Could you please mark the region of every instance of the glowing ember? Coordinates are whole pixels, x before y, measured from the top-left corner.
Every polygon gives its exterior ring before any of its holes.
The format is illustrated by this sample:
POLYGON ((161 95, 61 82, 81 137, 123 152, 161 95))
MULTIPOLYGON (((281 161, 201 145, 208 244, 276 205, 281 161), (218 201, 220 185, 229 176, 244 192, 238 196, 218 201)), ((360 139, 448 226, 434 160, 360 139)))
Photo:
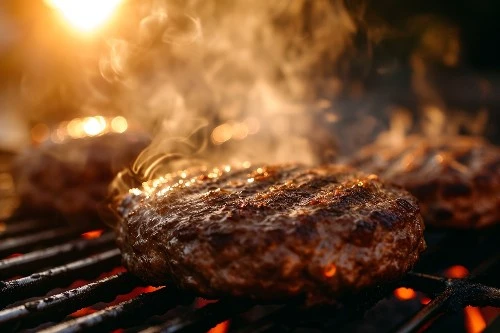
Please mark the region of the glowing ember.
POLYGON ((92 308, 88 307, 87 308, 83 308, 74 312, 71 314, 69 315, 72 317, 80 317, 88 315, 93 313, 97 311, 96 310, 92 308))
POLYGON ((336 273, 337 268, 336 267, 334 264, 331 264, 327 266, 324 272, 324 276, 328 278, 333 277, 336 273))
POLYGON ((401 287, 394 290, 394 295, 400 300, 408 300, 412 299, 416 297, 416 293, 413 289, 409 288, 401 287))
POLYGON ((123 0, 46 0, 45 2, 59 12, 66 21, 79 30, 83 32, 90 32, 103 25, 107 21, 108 21, 119 5, 123 0))
POLYGON ((14 253, 10 254, 10 255, 5 258, 8 259, 9 259, 21 256, 24 254, 21 253, 14 253))
POLYGON ((144 293, 150 293, 160 289, 162 287, 146 286, 148 287, 144 287, 143 290, 144 293))
POLYGON ((445 276, 446 276, 449 278, 464 278, 468 276, 469 274, 469 272, 467 268, 463 266, 459 265, 455 265, 448 268, 445 272, 445 276))
POLYGON ((95 230, 87 232, 82 234, 82 237, 86 239, 92 239, 97 238, 101 236, 104 230, 100 229, 99 230, 95 230))
POLYGON ((473 307, 469 306, 464 309, 465 313, 465 324, 467 328, 467 332, 470 333, 479 333, 483 331, 486 327, 486 323, 480 311, 477 307, 473 307))
POLYGON ((421 302, 421 304, 426 305, 430 303, 431 301, 431 299, 427 297, 422 297, 421 302))
POLYGON ((225 321, 225 322, 220 323, 216 326, 209 330, 207 333, 224 333, 228 331, 229 325, 229 321, 225 321))

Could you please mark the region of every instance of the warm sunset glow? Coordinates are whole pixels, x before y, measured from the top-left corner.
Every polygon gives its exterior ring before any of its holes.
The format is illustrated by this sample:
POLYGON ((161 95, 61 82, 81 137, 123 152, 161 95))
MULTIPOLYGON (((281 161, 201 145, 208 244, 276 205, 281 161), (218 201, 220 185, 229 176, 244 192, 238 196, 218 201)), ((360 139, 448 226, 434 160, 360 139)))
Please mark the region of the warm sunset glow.
POLYGON ((79 30, 83 32, 90 32, 102 26, 112 15, 122 0, 46 0, 46 3, 58 11, 66 21, 79 30))
POLYGON ((445 272, 445 275, 449 278, 465 278, 469 273, 468 269, 466 267, 459 265, 449 267, 445 272))
POLYGON ((111 120, 111 127, 113 131, 118 133, 122 133, 126 131, 128 127, 128 123, 126 119, 125 118, 121 116, 117 116, 111 120))
POLYGON ((92 239, 97 238, 101 236, 104 230, 100 229, 99 230, 95 230, 87 232, 82 234, 82 237, 86 239, 92 239))
POLYGON ((483 331, 486 327, 486 323, 480 311, 477 307, 473 307, 469 306, 465 308, 465 323, 467 328, 467 332, 470 333, 478 333, 483 332, 483 331))
POLYGON ((32 139, 35 143, 40 143, 45 140, 47 139, 50 134, 50 132, 49 128, 46 124, 40 123, 38 124, 37 124, 31 129, 31 133, 32 139))
POLYGON ((106 124, 105 120, 100 120, 104 118, 102 117, 89 117, 84 119, 83 124, 83 129, 86 134, 90 136, 95 136, 103 133, 106 128, 106 124))
POLYGON ((402 288, 397 288, 394 292, 394 294, 398 299, 403 300, 408 300, 413 298, 416 297, 416 292, 413 290, 414 289, 401 287, 402 288))

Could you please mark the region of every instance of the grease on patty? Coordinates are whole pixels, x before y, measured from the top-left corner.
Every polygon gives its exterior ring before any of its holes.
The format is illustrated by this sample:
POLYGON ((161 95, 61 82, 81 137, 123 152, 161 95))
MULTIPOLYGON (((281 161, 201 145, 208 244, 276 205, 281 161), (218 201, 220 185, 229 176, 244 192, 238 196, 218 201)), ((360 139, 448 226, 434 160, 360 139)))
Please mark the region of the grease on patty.
POLYGON ((115 199, 115 209, 120 219, 117 225, 118 244, 122 251, 124 263, 129 270, 149 283, 158 285, 170 283, 207 297, 235 296, 263 300, 272 300, 302 295, 311 303, 331 302, 337 297, 399 278, 412 267, 425 247, 423 236, 423 225, 416 199, 400 187, 383 184, 376 176, 363 174, 347 167, 330 165, 312 168, 293 164, 244 168, 224 167, 207 170, 197 169, 172 173, 146 183, 115 199))

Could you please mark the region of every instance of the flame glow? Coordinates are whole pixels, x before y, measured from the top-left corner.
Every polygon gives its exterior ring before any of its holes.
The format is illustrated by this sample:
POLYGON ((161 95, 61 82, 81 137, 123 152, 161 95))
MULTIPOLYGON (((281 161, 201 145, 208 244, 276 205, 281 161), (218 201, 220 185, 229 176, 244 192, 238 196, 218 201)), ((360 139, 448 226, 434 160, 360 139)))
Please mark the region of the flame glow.
POLYGON ((336 273, 337 268, 336 267, 334 264, 329 264, 331 265, 327 266, 324 272, 324 276, 328 278, 329 278, 333 277, 336 273))
POLYGON ((102 26, 112 15, 122 0, 46 0, 47 4, 57 10, 66 21, 79 30, 83 32, 90 32, 102 26))
POLYGON ((208 331, 208 333, 225 333, 228 331, 229 325, 229 321, 225 321, 221 323, 220 323, 208 331))
POLYGON ((465 308, 465 323, 467 328, 467 332, 470 333, 478 333, 483 332, 483 331, 486 327, 486 323, 480 311, 477 307, 473 307, 469 306, 465 308))
POLYGON ((41 123, 35 124, 31 130, 31 136, 34 144, 38 144, 49 139, 56 143, 63 141, 69 137, 75 139, 93 136, 97 136, 109 133, 123 133, 129 129, 129 123, 126 118, 119 116, 114 117, 94 116, 93 117, 75 118, 70 121, 61 122, 54 128, 49 128, 48 125, 41 123))
POLYGON ((104 231, 105 230, 100 229, 99 230, 95 230, 87 232, 82 234, 82 237, 86 239, 92 239, 100 237, 104 231))
POLYGON ((468 276, 469 274, 469 272, 467 268, 463 266, 459 265, 449 267, 445 272, 445 275, 449 278, 464 278, 468 276))
POLYGON ((96 310, 90 307, 86 307, 76 311, 69 315, 72 317, 77 318, 75 317, 80 317, 92 314, 92 313, 96 312, 96 310))
POLYGON ((400 287, 401 288, 397 288, 394 292, 394 295, 400 300, 408 300, 412 299, 416 297, 416 293, 414 290, 410 288, 400 287))

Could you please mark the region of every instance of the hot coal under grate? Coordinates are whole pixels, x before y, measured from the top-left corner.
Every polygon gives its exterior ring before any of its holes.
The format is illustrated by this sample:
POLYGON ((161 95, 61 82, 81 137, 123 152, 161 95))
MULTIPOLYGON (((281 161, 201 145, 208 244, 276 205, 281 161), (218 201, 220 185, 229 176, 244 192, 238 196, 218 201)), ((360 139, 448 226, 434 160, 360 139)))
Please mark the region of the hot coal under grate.
POLYGON ((500 239, 499 229, 473 232, 447 231, 427 231, 428 249, 415 269, 396 285, 372 290, 361 296, 347 300, 342 307, 324 307, 301 309, 299 302, 274 305, 259 305, 243 300, 221 300, 217 302, 204 301, 170 287, 155 288, 145 285, 120 267, 120 253, 115 246, 112 232, 101 230, 88 231, 41 220, 11 220, 3 223, 0 229, 0 286, 0 331, 83 332, 205 332, 212 329, 211 333, 236 332, 329 332, 333 331, 358 332, 419 332, 424 329, 432 331, 478 332, 483 329, 487 332, 500 331, 500 291, 499 287, 500 257, 498 246, 500 239), (476 307, 483 307, 490 314, 488 319, 476 307))

